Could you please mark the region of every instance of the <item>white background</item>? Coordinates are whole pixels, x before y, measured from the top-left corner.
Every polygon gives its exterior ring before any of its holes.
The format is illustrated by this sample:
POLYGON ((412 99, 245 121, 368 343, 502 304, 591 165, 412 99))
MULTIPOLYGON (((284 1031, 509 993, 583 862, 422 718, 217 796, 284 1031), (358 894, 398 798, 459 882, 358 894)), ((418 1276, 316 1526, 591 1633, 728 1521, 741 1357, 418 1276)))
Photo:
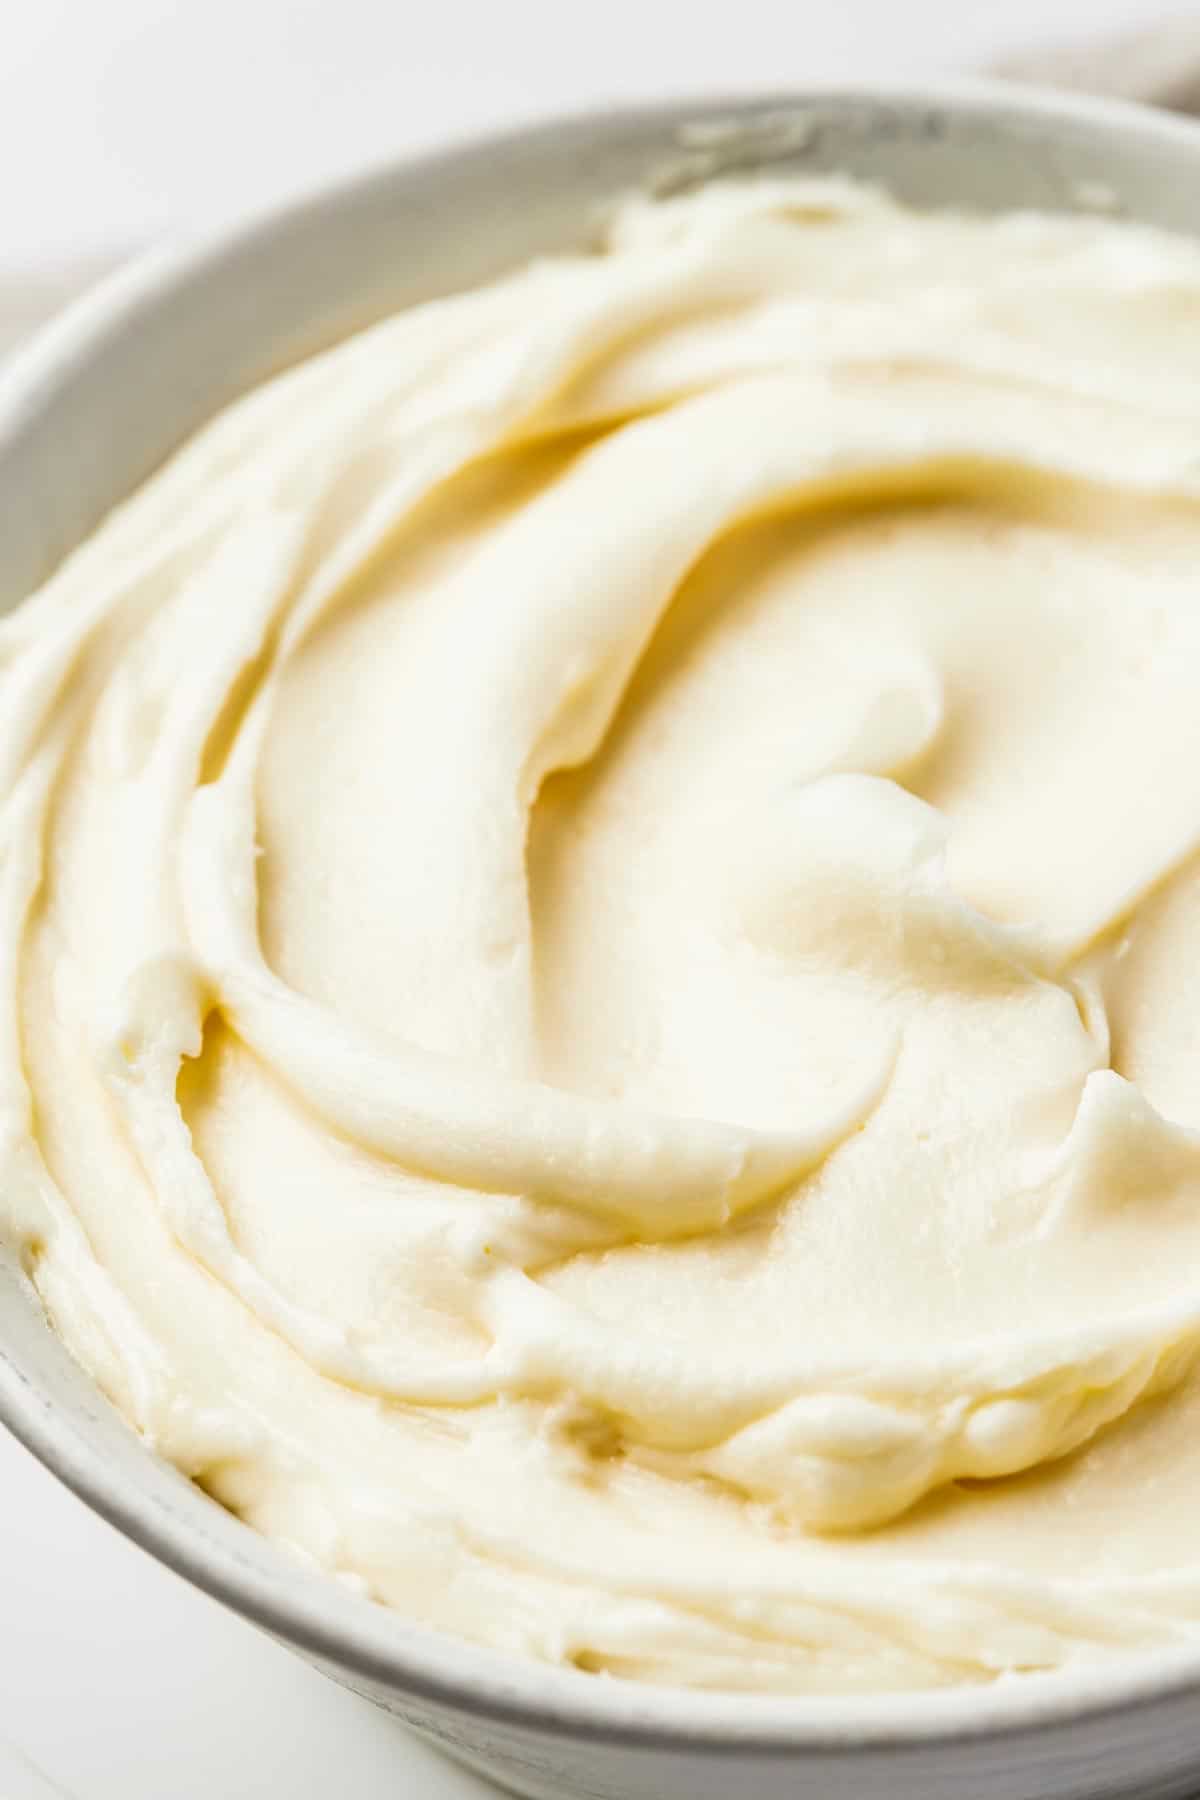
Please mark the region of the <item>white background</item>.
MULTIPOLYGON (((1145 17, 1137 0, 738 0, 734 6, 656 0, 288 0, 0 0, 0 295, 52 293, 63 278, 165 234, 235 213, 323 175, 500 123, 625 97, 783 86, 810 78, 975 67, 1035 43, 1123 28, 1145 17)), ((0 1800, 39 1800, 59 1792, 80 1800, 326 1800, 475 1800, 489 1791, 406 1738, 390 1720, 337 1689, 146 1558, 89 1514, 0 1430, 0 1800)))

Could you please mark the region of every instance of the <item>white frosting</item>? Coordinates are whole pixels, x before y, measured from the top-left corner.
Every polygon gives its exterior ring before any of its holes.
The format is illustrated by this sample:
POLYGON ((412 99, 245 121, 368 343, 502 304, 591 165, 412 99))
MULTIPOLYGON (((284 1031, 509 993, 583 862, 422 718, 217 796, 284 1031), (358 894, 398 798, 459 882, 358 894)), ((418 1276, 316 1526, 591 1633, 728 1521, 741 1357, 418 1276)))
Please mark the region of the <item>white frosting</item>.
POLYGON ((1114 1654, 1200 1632, 1193 1521, 1200 1452, 1200 656, 1200 248, 1111 220, 915 215, 843 182, 733 185, 621 212, 604 255, 538 264, 488 289, 403 314, 261 389, 209 426, 0 627, 0 1214, 64 1339, 150 1441, 250 1522, 406 1613, 483 1641, 646 1680, 823 1690, 950 1683, 1114 1654))

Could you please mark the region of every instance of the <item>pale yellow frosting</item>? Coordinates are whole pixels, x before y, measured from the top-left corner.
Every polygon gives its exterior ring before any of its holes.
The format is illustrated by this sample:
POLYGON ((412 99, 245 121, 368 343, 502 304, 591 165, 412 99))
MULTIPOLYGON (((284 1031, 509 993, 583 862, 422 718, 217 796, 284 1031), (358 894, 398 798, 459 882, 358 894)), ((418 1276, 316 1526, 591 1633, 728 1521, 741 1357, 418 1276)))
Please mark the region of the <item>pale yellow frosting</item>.
POLYGON ((208 427, 0 627, 0 1212, 60 1333, 151 1444, 255 1526, 406 1614, 484 1642, 650 1681, 819 1691, 928 1686, 1095 1660, 1200 1635, 1200 1378, 1200 343, 1200 246, 1111 220, 914 214, 849 183, 781 180, 623 208, 600 255, 543 262, 487 289, 402 314, 259 390, 208 427))

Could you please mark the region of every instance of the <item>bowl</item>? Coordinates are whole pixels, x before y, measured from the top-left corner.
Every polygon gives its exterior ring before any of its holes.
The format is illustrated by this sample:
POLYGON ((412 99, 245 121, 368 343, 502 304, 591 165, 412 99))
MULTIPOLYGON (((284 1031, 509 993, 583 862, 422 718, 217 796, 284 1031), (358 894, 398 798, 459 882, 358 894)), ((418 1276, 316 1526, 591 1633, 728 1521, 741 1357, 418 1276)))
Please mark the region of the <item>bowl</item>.
MULTIPOLYGON (((184 437, 247 386, 398 307, 483 280, 534 254, 586 244, 607 202, 634 186, 672 192, 722 173, 780 167, 855 173, 918 205, 1113 211, 1200 233, 1200 127, 1125 105, 953 81, 922 87, 819 88, 750 99, 688 101, 580 116, 373 171, 207 240, 148 256, 77 304, 0 378, 0 606, 12 607, 184 437)), ((817 1700, 654 1689, 510 1658, 417 1627, 304 1568, 228 1514, 140 1442, 52 1335, 14 1259, 0 1250, 0 1416, 54 1474, 138 1544, 337 1680, 391 1711, 456 1757, 535 1800, 833 1800, 1067 1800, 1165 1800, 1200 1785, 1200 1652, 1133 1658, 1082 1674, 1028 1675, 973 1689, 817 1700)))

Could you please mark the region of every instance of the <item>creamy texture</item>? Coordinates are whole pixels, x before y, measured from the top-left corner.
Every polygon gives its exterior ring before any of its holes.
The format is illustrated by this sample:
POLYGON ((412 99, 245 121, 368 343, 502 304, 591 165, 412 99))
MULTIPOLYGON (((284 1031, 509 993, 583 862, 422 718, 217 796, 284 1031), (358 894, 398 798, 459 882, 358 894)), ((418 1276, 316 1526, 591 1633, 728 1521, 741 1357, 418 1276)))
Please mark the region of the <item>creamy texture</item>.
POLYGON ((1194 1524, 1200 1441, 1200 248, 1129 225, 1080 218, 917 216, 848 183, 800 181, 730 187, 622 211, 603 254, 541 263, 485 290, 402 314, 265 387, 217 419, 1 627, 0 1212, 57 1329, 150 1442, 251 1523, 406 1614, 499 1646, 651 1681, 806 1690, 930 1686, 1085 1661, 1200 1635, 1194 1524))

